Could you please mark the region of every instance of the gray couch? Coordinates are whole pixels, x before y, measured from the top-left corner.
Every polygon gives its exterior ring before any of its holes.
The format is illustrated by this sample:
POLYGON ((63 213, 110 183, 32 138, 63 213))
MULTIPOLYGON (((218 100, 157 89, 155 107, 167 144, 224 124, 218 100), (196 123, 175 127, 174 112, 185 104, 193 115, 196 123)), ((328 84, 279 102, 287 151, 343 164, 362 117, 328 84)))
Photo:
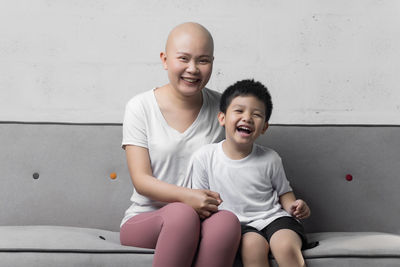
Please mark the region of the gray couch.
MULTIPOLYGON (((129 206, 132 187, 125 161, 124 152, 120 147, 121 137, 121 125, 28 123, 0 122, 0 266, 123 266, 150 267, 154 250, 120 246, 119 241, 119 225, 125 209, 129 206), (117 173, 117 179, 110 179, 111 173, 117 173)), ((303 252, 308 266, 400 266, 400 200, 398 193, 400 186, 400 127, 368 126, 285 126, 273 125, 260 142, 278 151, 283 159, 287 174, 297 195, 308 202, 312 210, 312 216, 303 222, 311 240, 318 240, 320 244, 315 248, 303 252), (348 174, 353 176, 351 181, 345 180, 348 174)), ((241 266, 238 260, 235 265, 241 266)))

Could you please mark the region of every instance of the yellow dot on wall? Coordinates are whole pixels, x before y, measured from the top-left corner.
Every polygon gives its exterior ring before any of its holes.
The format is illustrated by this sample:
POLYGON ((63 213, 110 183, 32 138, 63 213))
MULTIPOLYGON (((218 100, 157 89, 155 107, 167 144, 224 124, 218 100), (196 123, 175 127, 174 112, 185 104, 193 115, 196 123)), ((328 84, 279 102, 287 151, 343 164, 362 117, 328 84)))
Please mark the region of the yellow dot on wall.
POLYGON ((111 180, 112 179, 116 179, 117 178, 117 174, 114 172, 113 171, 110 175, 111 180))

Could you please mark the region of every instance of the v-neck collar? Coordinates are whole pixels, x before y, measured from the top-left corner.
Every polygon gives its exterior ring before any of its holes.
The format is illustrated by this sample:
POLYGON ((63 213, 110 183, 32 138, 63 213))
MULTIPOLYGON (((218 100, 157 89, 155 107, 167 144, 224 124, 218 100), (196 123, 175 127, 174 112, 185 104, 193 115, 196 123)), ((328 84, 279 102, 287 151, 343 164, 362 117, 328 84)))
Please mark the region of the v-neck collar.
POLYGON ((168 131, 172 132, 176 135, 183 137, 187 135, 191 132, 193 128, 195 128, 199 122, 200 118, 205 115, 204 114, 206 107, 208 104, 208 100, 204 93, 205 88, 204 87, 201 91, 202 95, 202 99, 203 99, 201 108, 196 118, 190 126, 183 132, 182 133, 177 130, 169 125, 166 120, 163 114, 162 113, 155 96, 155 89, 157 89, 158 88, 154 88, 151 92, 154 105, 159 118, 159 120, 168 131))

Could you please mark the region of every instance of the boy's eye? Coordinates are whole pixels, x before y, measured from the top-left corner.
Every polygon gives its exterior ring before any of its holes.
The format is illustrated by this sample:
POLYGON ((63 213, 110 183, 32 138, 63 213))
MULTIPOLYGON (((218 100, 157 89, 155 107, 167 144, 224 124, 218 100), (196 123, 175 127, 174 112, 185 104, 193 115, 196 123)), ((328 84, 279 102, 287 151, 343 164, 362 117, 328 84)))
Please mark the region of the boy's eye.
POLYGON ((178 59, 182 61, 186 61, 184 62, 188 61, 188 58, 186 57, 179 57, 178 59))
POLYGON ((241 113, 243 111, 239 109, 235 109, 234 112, 239 113, 241 113))

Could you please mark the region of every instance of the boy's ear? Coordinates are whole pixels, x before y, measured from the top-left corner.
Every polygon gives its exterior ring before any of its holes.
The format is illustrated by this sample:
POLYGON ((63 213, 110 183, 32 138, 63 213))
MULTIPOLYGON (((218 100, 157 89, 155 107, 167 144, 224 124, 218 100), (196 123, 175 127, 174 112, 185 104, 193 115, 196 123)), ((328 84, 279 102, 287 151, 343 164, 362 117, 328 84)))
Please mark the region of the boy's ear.
POLYGON ((163 67, 166 71, 168 68, 166 61, 167 61, 167 57, 166 52, 160 52, 160 58, 162 62, 163 66, 163 67))
POLYGON ((221 126, 225 126, 225 114, 223 112, 219 112, 218 115, 218 119, 219 123, 221 126))
POLYGON ((264 134, 268 128, 269 127, 269 123, 267 122, 265 122, 264 126, 261 132, 261 134, 264 134))

